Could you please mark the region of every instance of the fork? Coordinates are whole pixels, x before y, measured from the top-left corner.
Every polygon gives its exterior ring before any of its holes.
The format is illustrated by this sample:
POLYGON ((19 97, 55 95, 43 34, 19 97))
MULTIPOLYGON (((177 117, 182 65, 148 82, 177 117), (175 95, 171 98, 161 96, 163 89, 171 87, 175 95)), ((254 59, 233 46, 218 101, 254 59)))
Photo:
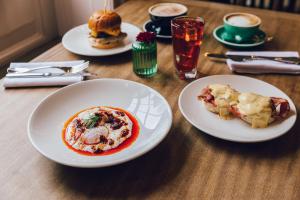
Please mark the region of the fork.
POLYGON ((9 68, 8 67, 7 72, 12 73, 24 73, 33 71, 41 69, 54 68, 60 69, 64 71, 66 73, 77 73, 84 70, 85 69, 89 66, 89 61, 86 61, 86 62, 73 66, 45 66, 30 68, 21 68, 23 67, 9 68))

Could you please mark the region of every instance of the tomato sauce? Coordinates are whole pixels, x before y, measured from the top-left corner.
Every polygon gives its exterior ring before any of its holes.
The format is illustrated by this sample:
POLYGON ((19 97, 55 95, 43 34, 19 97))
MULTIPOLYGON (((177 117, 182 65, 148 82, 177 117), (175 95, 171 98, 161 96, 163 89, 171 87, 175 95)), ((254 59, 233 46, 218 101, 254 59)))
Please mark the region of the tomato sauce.
POLYGON ((74 115, 69 119, 65 122, 64 127, 62 131, 62 138, 65 145, 70 149, 80 154, 88 156, 99 156, 110 155, 119 152, 128 147, 136 140, 139 134, 139 126, 138 122, 132 114, 127 111, 120 108, 112 107, 106 107, 109 108, 123 112, 127 115, 132 122, 132 132, 130 137, 128 138, 122 143, 117 147, 106 151, 104 151, 97 153, 93 153, 76 149, 71 146, 65 139, 66 130, 70 122, 75 118, 82 112, 96 107, 92 107, 92 108, 85 109, 81 111, 80 111, 74 115))

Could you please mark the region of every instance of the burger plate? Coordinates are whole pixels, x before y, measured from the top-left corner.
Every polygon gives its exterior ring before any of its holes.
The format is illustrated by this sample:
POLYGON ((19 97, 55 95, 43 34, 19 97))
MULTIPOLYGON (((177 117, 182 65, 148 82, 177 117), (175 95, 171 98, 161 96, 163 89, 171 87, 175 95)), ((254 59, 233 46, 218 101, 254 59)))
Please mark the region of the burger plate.
POLYGON ((89 34, 90 30, 86 24, 81 25, 73 28, 66 33, 65 34, 62 39, 62 43, 65 48, 69 51, 76 54, 80 55, 89 56, 107 56, 122 53, 127 51, 131 49, 132 43, 134 42, 137 35, 141 30, 136 26, 132 24, 123 22, 121 25, 121 31, 127 33, 127 37, 126 37, 121 45, 117 47, 110 49, 100 49, 92 47, 89 42, 89 34))

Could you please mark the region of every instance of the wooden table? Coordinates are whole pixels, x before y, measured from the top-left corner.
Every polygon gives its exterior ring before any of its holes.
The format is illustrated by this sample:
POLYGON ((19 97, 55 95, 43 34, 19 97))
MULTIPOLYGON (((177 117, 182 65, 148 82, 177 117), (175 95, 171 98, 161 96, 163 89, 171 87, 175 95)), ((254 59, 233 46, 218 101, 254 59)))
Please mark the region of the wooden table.
MULTIPOLYGON (((189 83, 179 80, 174 73, 171 45, 167 43, 159 43, 158 47, 159 55, 159 74, 150 79, 143 79, 136 76, 132 71, 131 56, 130 52, 120 55, 102 58, 84 58, 92 61, 91 72, 98 73, 100 77, 110 77, 127 79, 143 83, 157 90, 166 97, 173 110, 174 119, 172 128, 166 139, 149 153, 133 161, 113 167, 96 169, 81 169, 68 167, 57 164, 43 157, 32 147, 27 138, 26 127, 29 115, 33 109, 41 99, 59 88, 41 88, 8 90, 0 89, 0 112, 2 116, 0 120, 0 199, 6 200, 13 199, 133 199, 257 199, 300 199, 300 135, 300 126, 299 119, 289 133, 277 139, 267 142, 255 144, 243 144, 228 142, 214 138, 203 133, 195 128, 185 120, 178 109, 177 103, 179 92, 189 83)), ((262 27, 269 35, 273 35, 276 39, 271 43, 267 44, 258 50, 293 50, 300 51, 300 16, 284 13, 262 10, 245 8, 199 1, 180 1, 188 6, 190 15, 195 16, 202 16, 206 21, 204 41, 198 69, 202 76, 217 74, 231 74, 226 65, 212 62, 203 57, 204 51, 225 52, 226 48, 214 40, 212 33, 213 29, 222 23, 222 16, 227 13, 237 11, 246 11, 257 15, 262 18, 263 23, 262 27)), ((254 77, 270 83, 281 89, 289 95, 299 110, 300 104, 300 76, 278 75, 258 75, 254 77)), ((148 19, 147 8, 158 1, 129 1, 117 9, 123 20, 141 26, 148 19)), ((67 51, 59 44, 38 57, 33 61, 60 60, 73 60, 83 58, 67 51)))

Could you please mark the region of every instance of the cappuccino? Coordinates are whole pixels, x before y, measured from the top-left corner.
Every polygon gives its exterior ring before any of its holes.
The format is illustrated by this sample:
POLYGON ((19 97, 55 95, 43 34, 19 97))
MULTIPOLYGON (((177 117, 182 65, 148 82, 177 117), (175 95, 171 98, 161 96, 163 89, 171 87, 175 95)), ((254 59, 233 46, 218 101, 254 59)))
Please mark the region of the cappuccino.
POLYGON ((164 17, 175 16, 181 15, 186 12, 187 12, 187 8, 184 6, 180 4, 174 3, 160 3, 162 4, 157 4, 151 7, 150 12, 152 14, 156 16, 160 16, 164 17))
POLYGON ((241 14, 237 14, 229 15, 226 19, 228 23, 234 26, 245 27, 253 26, 258 24, 259 23, 259 19, 256 16, 248 14, 244 14, 240 13, 241 14))
POLYGON ((224 25, 224 31, 221 37, 224 40, 236 43, 248 43, 252 41, 255 34, 259 32, 259 27, 261 23, 261 19, 258 17, 252 14, 246 13, 229 13, 223 17, 224 25))

